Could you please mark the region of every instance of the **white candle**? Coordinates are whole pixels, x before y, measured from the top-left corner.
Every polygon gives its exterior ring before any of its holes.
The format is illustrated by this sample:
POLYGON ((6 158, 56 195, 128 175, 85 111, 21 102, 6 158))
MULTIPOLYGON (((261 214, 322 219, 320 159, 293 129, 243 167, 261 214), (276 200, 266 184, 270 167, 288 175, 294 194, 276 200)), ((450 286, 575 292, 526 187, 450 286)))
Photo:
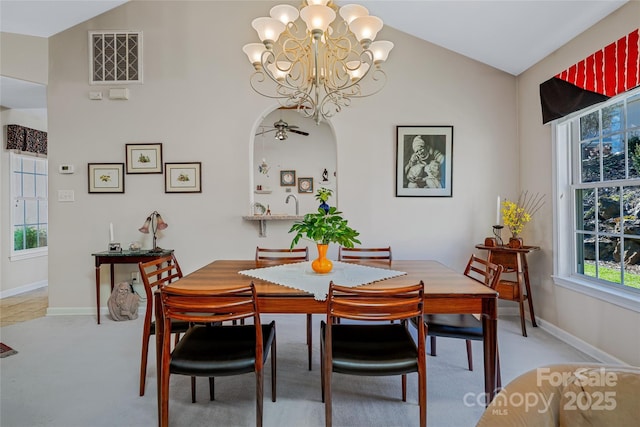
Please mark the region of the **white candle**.
POLYGON ((110 223, 110 242, 114 242, 114 236, 113 225, 114 224, 110 223))
POLYGON ((497 199, 497 205, 496 220, 495 224, 498 225, 500 225, 500 209, 501 211, 500 202, 500 196, 498 196, 497 199))

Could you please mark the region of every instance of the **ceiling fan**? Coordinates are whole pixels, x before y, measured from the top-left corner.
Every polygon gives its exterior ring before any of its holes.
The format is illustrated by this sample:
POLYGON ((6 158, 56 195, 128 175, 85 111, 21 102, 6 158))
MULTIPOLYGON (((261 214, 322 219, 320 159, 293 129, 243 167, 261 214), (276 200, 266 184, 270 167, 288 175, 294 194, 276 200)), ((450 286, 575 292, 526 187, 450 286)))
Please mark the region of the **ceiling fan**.
POLYGON ((310 135, 309 133, 298 129, 299 127, 295 125, 290 125, 286 122, 280 119, 273 124, 273 129, 263 130, 255 135, 257 136, 266 134, 270 132, 275 131, 275 139, 284 140, 288 138, 287 132, 290 132, 306 136, 310 135))

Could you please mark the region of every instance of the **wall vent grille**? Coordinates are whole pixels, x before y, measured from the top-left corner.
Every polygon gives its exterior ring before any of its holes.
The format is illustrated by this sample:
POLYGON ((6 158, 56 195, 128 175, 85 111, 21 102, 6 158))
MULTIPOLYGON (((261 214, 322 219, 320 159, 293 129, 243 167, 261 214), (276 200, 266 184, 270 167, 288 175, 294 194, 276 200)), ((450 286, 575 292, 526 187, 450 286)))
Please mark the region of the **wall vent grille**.
POLYGON ((90 70, 90 84, 127 83, 142 83, 142 32, 120 31, 100 31, 98 32, 89 32, 90 70))

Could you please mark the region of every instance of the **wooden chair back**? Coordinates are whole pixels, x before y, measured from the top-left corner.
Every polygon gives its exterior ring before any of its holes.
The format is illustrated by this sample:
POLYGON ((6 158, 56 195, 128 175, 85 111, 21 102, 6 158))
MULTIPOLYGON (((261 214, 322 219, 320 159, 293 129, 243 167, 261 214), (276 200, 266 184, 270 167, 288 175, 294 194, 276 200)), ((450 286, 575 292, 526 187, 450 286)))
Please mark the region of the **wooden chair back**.
POLYGON ((309 252, 308 247, 291 249, 287 248, 270 248, 256 247, 255 258, 256 261, 277 261, 283 263, 289 263, 307 261, 309 260, 309 252))
POLYGON ((502 273, 504 268, 502 265, 498 265, 478 257, 472 254, 468 262, 464 272, 465 275, 495 290, 498 285, 502 273))
POLYGON ((338 259, 339 261, 358 260, 366 259, 371 260, 377 259, 378 260, 392 260, 392 251, 390 246, 386 247, 368 247, 346 248, 347 247, 339 247, 338 259))

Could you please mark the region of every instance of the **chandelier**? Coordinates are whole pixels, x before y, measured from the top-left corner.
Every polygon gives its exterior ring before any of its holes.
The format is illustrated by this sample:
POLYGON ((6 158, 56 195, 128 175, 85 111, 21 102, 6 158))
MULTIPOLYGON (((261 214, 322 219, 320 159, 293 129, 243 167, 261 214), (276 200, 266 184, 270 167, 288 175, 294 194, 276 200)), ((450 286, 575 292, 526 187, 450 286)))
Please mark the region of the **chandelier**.
POLYGON ((381 18, 370 16, 365 6, 350 4, 338 8, 331 0, 304 0, 299 8, 285 4, 275 6, 270 11, 270 17, 260 17, 252 20, 252 26, 257 32, 262 43, 248 43, 243 48, 255 70, 250 79, 251 87, 261 95, 278 100, 283 107, 296 109, 306 117, 313 118, 318 125, 323 120, 333 116, 351 103, 351 99, 369 96, 381 91, 386 82, 386 75, 381 67, 394 45, 389 41, 374 41, 383 24, 381 18))

